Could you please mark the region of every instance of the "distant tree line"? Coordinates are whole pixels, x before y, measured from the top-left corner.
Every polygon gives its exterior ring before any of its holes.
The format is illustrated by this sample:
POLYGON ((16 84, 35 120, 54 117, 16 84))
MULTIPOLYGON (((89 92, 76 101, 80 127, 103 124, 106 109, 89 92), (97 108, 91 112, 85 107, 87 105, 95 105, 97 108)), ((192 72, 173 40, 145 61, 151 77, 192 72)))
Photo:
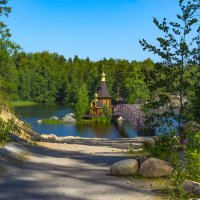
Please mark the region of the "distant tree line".
MULTIPOLYGON (((93 96, 99 84, 104 65, 104 70, 106 74, 106 80, 108 89, 114 100, 122 100, 128 103, 142 103, 146 102, 150 99, 156 99, 164 90, 165 92, 167 87, 169 91, 178 86, 178 80, 177 82, 171 79, 173 69, 163 67, 162 70, 160 64, 154 64, 153 60, 147 59, 142 62, 111 59, 105 59, 95 62, 88 59, 81 59, 77 56, 67 59, 63 56, 56 53, 50 53, 46 51, 39 53, 28 53, 17 51, 11 54, 8 51, 0 49, 0 85, 1 89, 10 100, 34 101, 40 103, 76 103, 82 87, 86 88, 89 100, 93 99, 93 96)), ((200 108, 199 103, 199 80, 200 74, 198 65, 191 66, 185 67, 185 76, 184 74, 185 86, 189 90, 183 95, 190 102, 188 105, 189 110, 194 110, 191 114, 196 120, 200 119, 199 112, 200 108)))
POLYGON ((6 80, 7 87, 7 93, 13 101, 14 100, 33 101, 41 103, 50 103, 54 102, 71 103, 77 102, 77 96, 80 88, 84 83, 88 91, 89 99, 92 99, 100 81, 104 64, 104 69, 107 76, 106 77, 107 85, 110 93, 115 100, 120 98, 130 103, 138 103, 146 101, 148 98, 149 93, 146 85, 144 81, 144 71, 151 71, 154 67, 154 63, 149 59, 142 62, 134 61, 130 62, 126 60, 104 59, 100 61, 94 62, 89 59, 81 59, 77 56, 67 59, 63 56, 56 53, 50 53, 46 51, 40 53, 34 53, 16 52, 10 56, 8 52, 5 51, 0 63, 1 67, 0 74, 3 79, 6 80))

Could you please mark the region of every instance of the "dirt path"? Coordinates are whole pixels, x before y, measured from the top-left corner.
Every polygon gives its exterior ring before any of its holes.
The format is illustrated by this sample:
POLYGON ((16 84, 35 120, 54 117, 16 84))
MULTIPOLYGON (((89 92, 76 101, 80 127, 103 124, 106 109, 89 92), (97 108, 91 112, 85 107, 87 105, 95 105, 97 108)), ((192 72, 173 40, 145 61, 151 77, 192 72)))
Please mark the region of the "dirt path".
MULTIPOLYGON (((11 200, 83 200, 152 200, 160 199, 157 194, 153 191, 150 183, 146 181, 138 181, 137 179, 129 178, 115 177, 109 175, 109 168, 111 164, 127 157, 125 153, 130 142, 129 140, 69 140, 62 143, 40 143, 38 147, 31 148, 29 159, 22 163, 16 163, 6 162, 2 165, 7 168, 5 174, 0 177, 0 199, 11 200)), ((134 141, 132 142, 137 146, 140 142, 134 141)))

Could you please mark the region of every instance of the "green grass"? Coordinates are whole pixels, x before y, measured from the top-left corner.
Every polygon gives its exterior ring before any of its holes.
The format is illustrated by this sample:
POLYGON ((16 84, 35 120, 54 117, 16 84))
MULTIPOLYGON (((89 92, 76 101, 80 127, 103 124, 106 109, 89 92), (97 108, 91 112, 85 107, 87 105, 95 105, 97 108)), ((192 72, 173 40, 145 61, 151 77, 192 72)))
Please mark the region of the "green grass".
POLYGON ((60 120, 48 119, 42 119, 42 123, 44 124, 53 125, 66 124, 66 123, 60 120))
POLYGON ((110 117, 106 117, 100 116, 102 117, 95 117, 90 119, 84 120, 85 119, 78 121, 78 124, 91 124, 96 123, 107 124, 111 122, 111 118, 110 117))
POLYGON ((38 103, 30 101, 12 101, 11 104, 13 107, 20 107, 31 106, 39 104, 38 103))
POLYGON ((149 152, 141 150, 135 149, 137 150, 131 149, 129 148, 127 151, 126 156, 129 155, 127 156, 134 157, 141 156, 150 157, 150 156, 149 152))

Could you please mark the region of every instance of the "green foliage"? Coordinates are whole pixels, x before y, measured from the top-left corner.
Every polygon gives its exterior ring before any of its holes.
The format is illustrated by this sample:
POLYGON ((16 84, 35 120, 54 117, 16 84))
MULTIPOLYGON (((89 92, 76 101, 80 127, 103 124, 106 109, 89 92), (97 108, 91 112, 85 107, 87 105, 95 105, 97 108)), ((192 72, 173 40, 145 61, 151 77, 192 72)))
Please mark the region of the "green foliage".
POLYGON ((19 99, 23 101, 31 101, 43 103, 54 102, 76 103, 79 89, 84 83, 87 87, 89 99, 93 99, 93 95, 97 88, 100 80, 103 64, 105 67, 106 81, 110 94, 115 98, 121 97, 125 99, 135 93, 141 93, 134 98, 136 102, 142 102, 146 100, 148 92, 146 84, 144 82, 144 67, 148 70, 153 69, 154 63, 149 59, 142 62, 129 62, 125 60, 116 60, 112 59, 108 60, 104 59, 96 62, 93 62, 87 59, 79 59, 77 55, 73 60, 69 57, 68 61, 62 56, 55 53, 50 53, 46 51, 41 53, 23 53, 25 52, 15 53, 12 57, 18 73, 18 89, 17 94, 19 95, 19 99), (139 88, 138 82, 141 87, 145 88, 144 92, 137 89, 137 91, 134 90, 136 83, 139 88), (127 85, 127 81, 132 80, 132 78, 137 76, 137 82, 129 82, 127 85), (140 76, 136 75, 140 72, 140 76))
POLYGON ((32 106, 33 106, 38 104, 36 102, 28 101, 12 101, 11 104, 13 107, 19 107, 32 106))
POLYGON ((110 112, 107 106, 103 106, 103 112, 101 116, 93 118, 92 119, 91 121, 97 123, 101 123, 106 124, 111 122, 112 118, 110 115, 110 112))
POLYGON ((18 76, 16 67, 15 67, 13 62, 10 56, 8 51, 2 48, 0 48, 0 85, 0 90, 5 92, 8 96, 14 99, 16 99, 18 95, 17 93, 18 85, 18 76))
POLYGON ((4 0, 0 1, 0 91, 5 93, 8 96, 14 99, 18 98, 17 92, 18 84, 18 77, 16 68, 11 58, 11 54, 18 50, 20 48, 14 42, 10 40, 10 36, 11 36, 10 32, 5 23, 2 21, 3 17, 8 17, 9 13, 11 12, 11 8, 7 6, 8 1, 7 0, 4 0))
POLYGON ((173 189, 170 190, 169 196, 173 199, 188 199, 196 196, 191 194, 184 191, 179 185, 185 180, 190 180, 200 182, 200 132, 195 132, 196 128, 199 128, 196 123, 189 123, 185 131, 184 129, 184 139, 181 144, 179 138, 173 133, 161 136, 160 136, 155 140, 155 144, 145 143, 143 145, 143 151, 149 153, 151 157, 156 157, 160 159, 165 160, 169 162, 173 165, 174 169, 172 175, 170 179, 173 189), (182 155, 180 159, 180 149, 182 149, 182 155), (177 157, 179 153, 179 158, 177 157))
POLYGON ((102 115, 102 116, 92 118, 92 119, 83 120, 79 120, 78 123, 79 124, 93 124, 97 123, 98 125, 98 123, 103 124, 109 124, 111 122, 112 118, 110 117, 106 117, 102 115))
POLYGON ((100 123, 103 124, 101 123, 106 124, 111 122, 111 117, 109 116, 102 116, 98 117, 91 119, 96 123, 100 123))
POLYGON ((5 93, 0 90, 0 113, 2 109, 3 108, 5 107, 10 108, 10 105, 8 99, 6 97, 5 93))
POLYGON ((65 124, 66 123, 61 120, 47 119, 42 119, 42 123, 44 124, 53 125, 65 124))
POLYGON ((78 120, 76 121, 80 121, 82 118, 83 120, 83 118, 88 110, 89 105, 88 92, 85 84, 83 84, 79 90, 78 92, 77 99, 78 99, 76 104, 75 105, 75 118, 78 120))
POLYGON ((187 138, 187 142, 184 143, 184 145, 185 161, 179 161, 174 169, 171 179, 172 185, 176 188, 175 192, 172 193, 172 197, 174 197, 174 199, 186 199, 198 197, 199 198, 200 196, 196 196, 190 193, 185 192, 180 186, 181 183, 185 180, 190 180, 198 182, 200 182, 200 132, 196 132, 198 133, 192 134, 188 133, 187 138))
POLYGON ((10 136, 9 138, 10 133, 20 134, 20 130, 18 126, 15 124, 14 120, 8 120, 8 122, 6 122, 2 119, 0 117, 0 143, 4 143, 10 141, 10 136))
POLYGON ((108 107, 107 106, 103 106, 103 116, 108 117, 110 116, 110 112, 108 107))
POLYGON ((159 159, 168 161, 169 162, 173 165, 174 165, 177 163, 178 159, 178 149, 180 144, 179 143, 179 138, 172 132, 173 133, 158 136, 155 140, 155 144, 151 144, 147 142, 144 142, 143 145, 143 150, 147 152, 153 157, 159 158, 159 159))
POLYGON ((24 124, 27 128, 31 128, 32 129, 31 125, 27 122, 23 122, 24 124))
POLYGON ((190 179, 195 181, 200 182, 200 132, 194 133, 190 133, 192 132, 188 133, 187 132, 186 139, 187 144, 186 142, 184 149, 187 161, 185 168, 185 178, 190 179))
POLYGON ((133 154, 134 152, 134 147, 131 142, 130 142, 129 146, 128 151, 129 154, 133 154))
POLYGON ((184 112, 184 114, 187 119, 187 121, 195 121, 200 123, 200 86, 199 82, 200 78, 200 70, 199 66, 193 66, 195 67, 190 67, 188 70, 191 75, 192 78, 189 79, 190 87, 190 91, 188 91, 187 98, 188 98, 188 102, 185 107, 184 112))
POLYGON ((144 103, 149 97, 149 92, 147 86, 144 81, 142 77, 144 75, 140 72, 142 71, 139 71, 135 73, 132 73, 132 76, 125 79, 125 87, 127 91, 128 95, 128 103, 132 104, 139 103, 144 103))
POLYGON ((179 137, 178 137, 172 133, 167 135, 160 136, 155 140, 155 144, 151 144, 147 142, 143 143, 143 152, 149 153, 150 156, 165 160, 169 162, 173 165, 174 169, 170 179, 171 184, 173 189, 170 189, 170 193, 169 196, 173 199, 187 199, 190 197, 195 197, 195 196, 184 191, 179 185, 185 180, 190 180, 200 182, 200 131, 194 134, 188 133, 186 139, 187 139, 183 147, 179 142, 179 137), (184 149, 183 155, 185 155, 185 159, 178 158, 179 149, 184 149))
POLYGON ((178 122, 179 120, 179 131, 183 120, 183 96, 191 89, 186 74, 187 67, 191 65, 199 65, 200 56, 199 52, 199 48, 200 34, 199 36, 200 28, 198 25, 198 19, 196 14, 200 8, 199 1, 193 0, 179 0, 179 4, 181 12, 182 13, 177 15, 177 22, 167 22, 166 18, 160 23, 155 17, 153 21, 156 26, 165 36, 157 38, 158 46, 151 45, 145 40, 140 40, 140 44, 142 45, 144 50, 147 50, 156 54, 162 58, 163 62, 158 64, 155 69, 157 70, 150 73, 148 73, 146 80, 150 86, 149 88, 151 92, 155 94, 156 92, 173 94, 178 93, 180 96, 179 102, 180 102, 178 122))
POLYGON ((11 12, 11 8, 6 5, 8 2, 8 0, 1 0, 0 5, 0 16, 5 15, 7 18, 9 14, 11 12))

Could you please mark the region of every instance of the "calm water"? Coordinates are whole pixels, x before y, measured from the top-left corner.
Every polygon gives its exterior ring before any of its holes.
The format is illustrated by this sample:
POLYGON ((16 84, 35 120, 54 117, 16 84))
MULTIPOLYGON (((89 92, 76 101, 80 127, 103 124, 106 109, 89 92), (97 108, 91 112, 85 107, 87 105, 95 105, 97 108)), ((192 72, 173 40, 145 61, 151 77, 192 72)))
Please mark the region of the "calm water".
POLYGON ((106 125, 104 124, 93 124, 87 125, 68 124, 52 125, 42 124, 38 124, 37 121, 44 118, 49 118, 53 116, 57 116, 57 117, 61 118, 67 114, 70 113, 74 112, 74 110, 72 106, 55 105, 36 105, 38 106, 21 107, 17 107, 16 110, 18 114, 21 118, 24 121, 29 123, 35 131, 41 134, 54 134, 58 136, 76 136, 94 138, 92 137, 105 138, 136 137, 137 135, 136 131, 126 122, 122 122, 121 124, 117 123, 111 123, 106 125))

